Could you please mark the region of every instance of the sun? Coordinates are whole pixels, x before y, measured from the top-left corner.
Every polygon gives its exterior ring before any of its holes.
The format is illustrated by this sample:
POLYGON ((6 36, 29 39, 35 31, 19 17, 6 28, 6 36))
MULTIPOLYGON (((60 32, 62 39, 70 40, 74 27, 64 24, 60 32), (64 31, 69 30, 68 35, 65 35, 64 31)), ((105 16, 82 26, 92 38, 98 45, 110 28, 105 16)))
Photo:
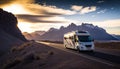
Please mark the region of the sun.
POLYGON ((25 7, 20 4, 11 4, 9 5, 8 5, 2 8, 5 10, 14 14, 29 14, 31 12, 29 12, 24 8, 25 7))

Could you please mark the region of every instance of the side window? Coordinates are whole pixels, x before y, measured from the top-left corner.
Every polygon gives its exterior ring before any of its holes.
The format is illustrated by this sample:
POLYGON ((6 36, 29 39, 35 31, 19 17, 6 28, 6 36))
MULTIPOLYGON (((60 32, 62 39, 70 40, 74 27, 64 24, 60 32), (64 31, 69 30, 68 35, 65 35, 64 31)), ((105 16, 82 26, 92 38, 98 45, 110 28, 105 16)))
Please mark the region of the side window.
POLYGON ((64 39, 67 39, 65 36, 64 39))
POLYGON ((77 36, 75 34, 74 36, 74 41, 77 42, 78 40, 77 36))

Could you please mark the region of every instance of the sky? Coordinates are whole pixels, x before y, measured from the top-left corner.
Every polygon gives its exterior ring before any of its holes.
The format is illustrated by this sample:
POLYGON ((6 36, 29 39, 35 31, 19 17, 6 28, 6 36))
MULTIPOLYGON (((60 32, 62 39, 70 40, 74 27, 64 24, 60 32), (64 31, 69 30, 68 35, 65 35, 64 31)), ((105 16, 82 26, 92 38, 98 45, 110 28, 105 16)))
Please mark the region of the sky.
POLYGON ((43 30, 41 31, 46 31, 50 29, 51 27, 58 28, 58 29, 62 26, 67 26, 72 22, 78 25, 80 25, 83 23, 89 23, 94 25, 98 25, 100 27, 104 28, 108 33, 113 34, 119 34, 120 36, 120 0, 0 0, 0 8, 2 8, 7 11, 12 13, 15 14, 18 19, 18 26, 22 32, 28 32, 30 33, 36 31, 43 30))

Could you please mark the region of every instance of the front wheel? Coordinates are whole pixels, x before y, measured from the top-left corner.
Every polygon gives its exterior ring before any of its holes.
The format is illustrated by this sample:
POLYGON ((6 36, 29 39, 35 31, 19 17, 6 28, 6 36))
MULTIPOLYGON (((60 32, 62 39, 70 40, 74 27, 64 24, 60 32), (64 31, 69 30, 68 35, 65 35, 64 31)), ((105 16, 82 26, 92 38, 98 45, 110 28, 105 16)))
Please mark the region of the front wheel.
POLYGON ((90 52, 94 52, 94 50, 90 50, 90 52))
POLYGON ((63 46, 67 49, 68 49, 66 45, 63 46))

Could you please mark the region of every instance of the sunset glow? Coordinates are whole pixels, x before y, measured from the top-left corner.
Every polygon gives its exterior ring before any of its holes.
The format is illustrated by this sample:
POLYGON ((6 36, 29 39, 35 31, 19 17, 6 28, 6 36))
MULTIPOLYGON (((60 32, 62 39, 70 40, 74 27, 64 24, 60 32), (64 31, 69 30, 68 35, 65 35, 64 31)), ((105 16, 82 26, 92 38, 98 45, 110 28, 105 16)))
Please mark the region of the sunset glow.
POLYGON ((29 12, 25 10, 25 9, 22 5, 18 4, 10 4, 12 5, 5 6, 3 9, 9 12, 16 14, 28 14, 29 12))
POLYGON ((32 25, 30 23, 26 23, 24 22, 22 23, 18 23, 18 26, 22 33, 23 32, 28 32, 29 33, 34 32, 31 28, 32 25))
POLYGON ((67 1, 60 2, 62 1, 57 1, 53 2, 48 0, 43 0, 39 1, 35 0, 24 0, 26 1, 20 0, 13 0, 9 1, 5 4, 2 4, 1 2, 0 7, 2 8, 6 11, 13 13, 17 17, 18 21, 18 26, 22 32, 32 32, 42 30, 48 30, 52 27, 57 28, 55 27, 60 28, 60 26, 64 26, 68 25, 73 22, 74 23, 77 25, 81 25, 83 23, 90 23, 94 25, 96 25, 103 28, 111 34, 120 34, 120 16, 117 16, 120 14, 119 9, 119 5, 117 4, 115 4, 119 2, 120 1, 115 1, 115 3, 109 4, 109 1, 106 0, 102 2, 97 1, 91 2, 91 4, 85 0, 82 1, 82 0, 73 1, 71 0, 70 3, 67 3, 67 1), (83 5, 82 2, 84 1, 85 1, 83 5), (114 31, 113 33, 113 29, 114 27, 114 31), (63 5, 63 2, 65 3, 63 5), (105 6, 100 6, 103 5, 105 6), (112 5, 113 4, 115 5, 112 5), (106 7, 107 6, 109 7, 106 7))

